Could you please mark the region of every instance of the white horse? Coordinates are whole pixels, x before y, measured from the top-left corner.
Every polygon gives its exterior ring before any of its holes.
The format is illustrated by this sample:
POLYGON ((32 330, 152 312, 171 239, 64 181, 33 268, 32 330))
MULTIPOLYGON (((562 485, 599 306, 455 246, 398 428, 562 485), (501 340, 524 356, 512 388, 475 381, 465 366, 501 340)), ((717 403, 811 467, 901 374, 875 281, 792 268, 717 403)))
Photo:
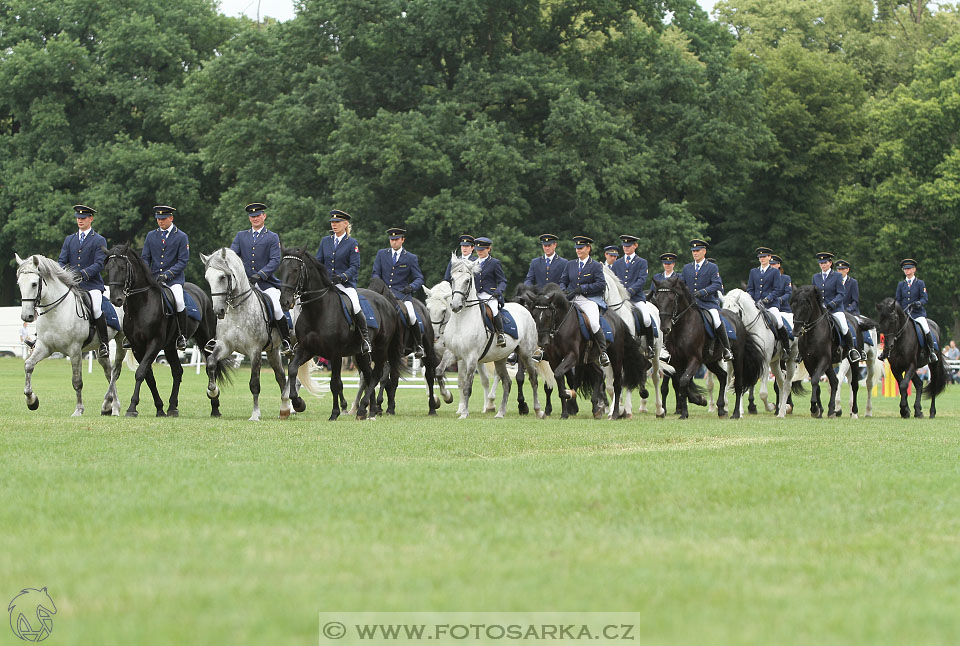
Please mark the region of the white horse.
MULTIPOLYGON (((259 401, 262 352, 266 350, 268 362, 274 372, 281 394, 286 383, 286 373, 281 360, 279 335, 273 327, 273 306, 264 307, 255 287, 250 284, 240 258, 231 248, 224 247, 209 255, 199 254, 205 267, 205 277, 211 288, 212 305, 218 319, 217 328, 217 338, 208 343, 209 354, 206 360, 208 379, 207 396, 214 399, 220 394, 216 379, 217 363, 237 351, 251 360, 250 390, 253 397, 253 410, 249 421, 259 421, 261 416, 259 401)), ((306 362, 299 368, 298 378, 308 391, 315 394, 319 392, 309 375, 310 362, 306 362)))
MULTIPOLYGON (((863 348, 864 360, 867 369, 866 384, 866 395, 867 399, 864 417, 872 417, 872 389, 883 369, 883 364, 878 359, 879 354, 877 334, 875 329, 863 330, 864 335, 869 335, 874 345, 864 344, 863 348)), ((835 408, 840 410, 840 387, 852 369, 849 360, 845 358, 840 364, 838 372, 838 386, 835 401, 835 408)), ((851 411, 853 408, 853 392, 851 387, 849 398, 849 404, 851 411)))
MULTIPOLYGON (((723 308, 738 313, 748 333, 756 340, 762 351, 765 361, 773 375, 780 392, 779 410, 777 412, 777 417, 784 418, 787 413, 787 400, 796 368, 796 362, 792 358, 796 356, 797 336, 792 340, 789 354, 791 359, 785 362, 785 370, 781 368, 782 348, 776 342, 776 336, 763 319, 763 313, 748 293, 740 289, 732 289, 723 296, 723 308)), ((775 405, 768 401, 768 380, 765 376, 761 378, 759 395, 767 411, 774 411, 775 405)))
MULTIPOLYGON (((605 263, 603 268, 606 285, 604 296, 609 311, 613 311, 624 323, 632 337, 637 335, 636 324, 633 312, 634 305, 631 304, 628 292, 614 272, 605 263)), ((665 409, 663 405, 660 388, 661 374, 673 375, 675 369, 668 363, 670 355, 663 346, 662 335, 658 334, 655 338, 650 372, 652 377, 656 416, 665 417, 665 409)), ((621 414, 627 418, 632 418, 632 390, 625 389, 622 400, 621 414)), ((658 307, 648 302, 642 302, 639 306, 644 308, 655 322, 660 320, 658 307)), ((608 365, 605 369, 608 396, 612 397, 612 378, 611 369, 608 365)), ((639 412, 643 413, 647 412, 645 396, 641 401, 639 412)))
MULTIPOLYGON (((32 255, 25 260, 15 253, 17 265, 17 280, 22 302, 21 319, 27 322, 37 321, 37 340, 33 351, 25 362, 25 394, 28 408, 35 411, 39 406, 39 399, 32 390, 32 374, 37 363, 54 352, 59 352, 70 357, 73 371, 72 383, 76 393, 76 406, 73 416, 81 416, 84 411, 82 399, 82 359, 84 350, 94 350, 100 343, 90 324, 90 312, 83 303, 82 292, 77 286, 80 277, 70 269, 61 268, 57 262, 40 255, 32 255)), ((120 408, 116 385, 122 366, 125 351, 122 347, 123 334, 108 326, 108 338, 117 338, 117 348, 112 367, 109 358, 98 359, 108 382, 108 389, 101 407, 101 414, 119 416, 120 408)), ((123 311, 116 311, 122 328, 123 311)))
MULTIPOLYGON (((477 295, 474 277, 480 270, 479 264, 451 255, 451 279, 452 295, 450 303, 452 313, 442 336, 445 349, 457 360, 460 397, 459 415, 461 420, 467 417, 475 370, 480 362, 493 362, 503 385, 503 395, 497 419, 504 416, 510 390, 511 382, 506 363, 509 356, 515 351, 529 374, 534 402, 534 409, 538 417, 544 417, 539 403, 537 362, 532 359, 537 347, 537 330, 534 320, 525 307, 516 303, 507 303, 503 308, 513 316, 517 326, 519 341, 506 334, 507 345, 501 347, 492 342, 492 334, 487 331, 483 323, 482 304, 477 295)), ((445 368, 445 363, 441 360, 441 368, 445 368)))

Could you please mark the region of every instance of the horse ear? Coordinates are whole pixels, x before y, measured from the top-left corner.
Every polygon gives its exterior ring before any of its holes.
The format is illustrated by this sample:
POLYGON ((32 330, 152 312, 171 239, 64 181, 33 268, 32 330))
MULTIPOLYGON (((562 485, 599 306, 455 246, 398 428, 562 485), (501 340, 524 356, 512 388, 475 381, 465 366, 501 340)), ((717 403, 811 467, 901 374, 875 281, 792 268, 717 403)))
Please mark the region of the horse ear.
POLYGON ((39 257, 35 255, 33 257, 32 255, 33 262, 35 266, 39 267, 39 257))
POLYGON ((222 247, 221 250, 221 257, 222 259, 226 259, 226 252, 227 248, 226 247, 222 247))
POLYGON ((15 260, 18 265, 22 264, 24 262, 23 259, 18 255, 20 254, 15 253, 15 260))
POLYGON ((206 255, 201 252, 200 254, 201 260, 203 264, 206 264, 210 256, 206 255))
POLYGON ((423 286, 423 289, 426 296, 429 297, 431 296, 431 290, 429 287, 423 286))

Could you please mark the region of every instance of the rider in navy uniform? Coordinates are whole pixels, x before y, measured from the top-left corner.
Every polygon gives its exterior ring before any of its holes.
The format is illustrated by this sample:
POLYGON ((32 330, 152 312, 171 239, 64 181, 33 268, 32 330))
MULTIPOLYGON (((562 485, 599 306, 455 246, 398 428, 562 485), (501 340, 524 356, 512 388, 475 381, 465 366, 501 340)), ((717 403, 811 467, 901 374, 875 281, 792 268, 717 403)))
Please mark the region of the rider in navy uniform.
POLYGON ((147 232, 141 257, 150 269, 157 281, 166 285, 171 291, 175 300, 176 319, 179 330, 177 341, 177 349, 182 351, 186 349, 186 315, 183 291, 185 281, 184 270, 189 259, 189 241, 187 235, 173 224, 175 208, 165 205, 153 206, 153 213, 158 225, 157 229, 147 232))
POLYGON ((593 240, 586 236, 574 236, 573 241, 575 245, 577 259, 568 262, 559 284, 565 292, 568 299, 582 311, 589 327, 593 341, 597 345, 601 367, 609 365, 609 360, 606 350, 606 340, 600 325, 601 308, 607 309, 603 296, 606 286, 602 264, 590 258, 593 240))
POLYGON ((351 302, 353 318, 362 339, 361 352, 365 354, 373 353, 366 319, 361 308, 356 288, 360 265, 359 243, 349 235, 353 229, 350 223, 351 215, 341 210, 335 209, 330 212, 331 235, 324 237, 321 241, 316 257, 326 268, 330 278, 338 290, 346 294, 351 302))
POLYGON ((70 267, 79 274, 80 280, 77 287, 88 292, 91 298, 92 318, 100 342, 97 352, 99 358, 109 357, 107 324, 102 312, 102 300, 105 287, 101 274, 106 258, 105 250, 107 246, 106 239, 92 229, 93 216, 97 212, 89 206, 75 204, 74 209, 78 228, 78 232, 65 237, 59 257, 59 264, 63 267, 70 267))
POLYGON ((792 280, 790 276, 785 273, 782 267, 782 259, 779 255, 771 254, 770 264, 780 275, 776 297, 777 308, 781 314, 789 323, 793 328, 793 318, 790 303, 792 296, 792 280))
POLYGON ((501 264, 499 260, 490 256, 492 241, 485 237, 477 237, 475 240, 478 257, 476 261, 480 267, 479 273, 475 275, 475 287, 480 301, 490 307, 496 332, 496 344, 501 347, 506 346, 500 309, 503 305, 504 293, 507 286, 507 280, 501 264))
POLYGON ((775 331, 783 349, 789 349, 791 343, 779 307, 779 289, 781 276, 779 270, 771 267, 772 250, 767 247, 758 247, 755 251, 761 266, 752 268, 749 273, 747 292, 760 308, 764 309, 772 315, 777 327, 775 331))
POLYGON ((844 291, 843 310, 853 315, 857 316, 861 315, 859 301, 859 292, 858 281, 849 275, 851 267, 847 261, 842 259, 838 259, 834 266, 837 271, 841 276, 844 291))
POLYGON ((613 271, 614 264, 616 263, 619 258, 619 247, 616 245, 609 245, 604 248, 604 264, 609 267, 613 271))
POLYGON ((852 362, 856 362, 862 359, 861 355, 857 349, 848 325, 843 308, 844 290, 841 275, 832 270, 834 254, 829 252, 821 252, 816 255, 821 271, 813 275, 812 282, 819 293, 823 304, 837 323, 843 336, 843 345, 847 350, 848 359, 852 362))
POLYGON ((726 327, 721 320, 720 313, 721 304, 718 295, 722 288, 722 284, 717 265, 705 259, 708 243, 701 239, 692 239, 690 243, 693 262, 686 264, 683 269, 681 275, 690 293, 701 309, 709 313, 715 330, 715 336, 719 339, 723 349, 723 359, 730 362, 733 358, 726 327))
MULTIPOLYGON (((477 256, 474 252, 475 242, 475 238, 468 234, 463 234, 459 236, 459 248, 461 258, 472 261, 476 261, 477 256)), ((451 267, 452 263, 448 261, 443 280, 449 283, 451 282, 451 267)))
POLYGON ((554 234, 546 233, 538 236, 543 250, 543 255, 538 256, 531 261, 524 281, 525 285, 541 288, 550 283, 558 283, 568 261, 557 254, 556 250, 558 237, 554 234))
POLYGON ((631 303, 640 315, 640 319, 643 330, 637 330, 638 337, 642 334, 646 342, 643 351, 647 358, 652 357, 654 344, 654 327, 652 317, 649 311, 641 304, 645 302, 645 293, 644 288, 648 274, 648 264, 645 259, 636 255, 639 238, 635 236, 625 234, 620 236, 622 249, 624 253, 623 257, 614 263, 613 270, 628 291, 631 303))
MULTIPOLYGON (((935 363, 939 358, 938 344, 934 342, 926 317, 925 305, 928 301, 928 293, 923 280, 916 278, 917 260, 908 258, 901 261, 901 266, 906 279, 898 283, 895 296, 895 300, 909 316, 921 326, 925 337, 928 363, 935 363)), ((885 347, 883 359, 888 354, 885 347)))
POLYGON ((663 272, 656 274, 652 280, 663 281, 676 275, 675 268, 675 264, 678 258, 678 254, 671 252, 665 252, 658 257, 663 267, 663 272))
POLYGON ((423 286, 424 280, 418 261, 418 257, 404 249, 405 229, 399 228, 391 228, 387 230, 390 247, 378 251, 373 265, 372 276, 381 279, 405 308, 417 358, 423 358, 424 353, 422 336, 413 305, 412 294, 423 286))
POLYGON ((238 231, 230 247, 241 259, 248 279, 267 296, 272 304, 274 324, 281 338, 281 352, 288 357, 293 353, 289 340, 289 325, 280 305, 280 281, 273 276, 273 272, 279 267, 281 260, 280 242, 278 234, 265 228, 266 205, 262 203, 250 203, 245 208, 252 228, 238 231))

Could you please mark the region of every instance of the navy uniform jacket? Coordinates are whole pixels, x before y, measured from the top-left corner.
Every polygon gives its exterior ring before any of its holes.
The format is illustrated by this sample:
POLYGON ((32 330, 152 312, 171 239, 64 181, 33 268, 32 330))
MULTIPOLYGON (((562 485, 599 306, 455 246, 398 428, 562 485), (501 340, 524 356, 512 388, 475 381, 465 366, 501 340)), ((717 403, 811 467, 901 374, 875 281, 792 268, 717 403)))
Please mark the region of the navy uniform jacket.
POLYGON ((381 279, 391 290, 395 297, 401 300, 411 300, 411 294, 404 294, 401 290, 405 287, 410 286, 414 292, 422 287, 424 283, 424 279, 418 263, 418 257, 402 248, 396 265, 393 260, 393 248, 378 250, 373 266, 372 276, 381 279))
POLYGON ((912 285, 908 285, 906 280, 900 282, 897 286, 895 299, 906 312, 908 306, 912 303, 919 303, 912 310, 908 311, 911 318, 926 317, 924 305, 928 302, 928 294, 923 280, 914 278, 912 285))
POLYGON ((759 301, 765 306, 772 306, 776 307, 778 299, 780 276, 779 270, 769 266, 762 273, 759 267, 752 268, 749 273, 747 292, 755 302, 759 301))
POLYGON ((602 263, 592 259, 587 259, 581 271, 579 267, 579 258, 569 260, 564 272, 561 276, 559 286, 566 291, 573 288, 579 287, 583 295, 603 308, 607 307, 603 297, 606 286, 602 263))
POLYGON ((273 276, 273 272, 279 267, 281 260, 280 242, 279 235, 263 226, 255 242, 252 230, 248 229, 238 232, 230 247, 242 260, 247 276, 259 289, 280 288, 280 281, 273 276))
POLYGON ((531 261, 528 272, 524 281, 524 285, 533 286, 540 288, 550 283, 559 283, 561 277, 568 261, 555 253, 548 266, 544 255, 540 255, 531 261))
POLYGON ((325 265, 332 281, 336 284, 338 283, 355 288, 358 280, 360 264, 359 246, 356 240, 345 234, 339 245, 335 247, 333 234, 322 238, 316 257, 321 263, 325 265), (346 280, 339 279, 342 274, 346 274, 346 280))
POLYGON ((793 313, 790 304, 792 296, 792 280, 789 275, 783 274, 778 279, 777 302, 778 304, 777 309, 782 313, 793 313))
MULTIPOLYGON (((448 261, 448 264, 446 268, 443 280, 447 282, 451 282, 451 262, 448 261)), ((476 261, 479 257, 475 254, 471 254, 471 255, 468 259, 472 261, 476 261)), ((462 259, 462 255, 458 254, 457 257, 462 259)))
POLYGON ((614 272, 624 285, 630 295, 630 299, 633 303, 645 301, 645 295, 643 290, 647 279, 648 271, 648 265, 646 260, 635 254, 632 262, 628 265, 625 258, 618 258, 613 264, 612 268, 614 272))
POLYGON ((686 264, 681 272, 681 276, 691 294, 702 309, 720 309, 721 305, 718 294, 722 287, 718 266, 705 260, 698 273, 694 262, 686 264))
POLYGON ((70 267, 80 274, 81 281, 78 285, 79 289, 88 290, 94 289, 103 291, 105 287, 101 274, 106 258, 105 249, 107 245, 106 239, 91 228, 88 232, 81 246, 79 239, 79 232, 66 236, 59 257, 59 264, 63 267, 70 267))
POLYGON ((824 282, 821 271, 812 276, 812 283, 820 294, 822 302, 829 312, 836 313, 842 311, 844 295, 844 289, 841 276, 838 272, 831 270, 827 277, 826 282, 824 282))
POLYGON ((843 304, 843 311, 856 315, 860 315, 859 294, 858 280, 848 276, 845 282, 843 282, 844 295, 843 304))
MULTIPOLYGON (((479 274, 475 275, 475 285, 477 293, 484 292, 498 298, 501 303, 503 302, 503 296, 507 286, 507 280, 501 264, 498 259, 489 256, 481 263, 481 270, 479 274)), ((479 259, 474 262, 480 262, 479 259)))
POLYGON ((149 232, 145 238, 142 257, 156 278, 162 273, 166 275, 168 284, 184 284, 184 270, 189 259, 189 243, 187 235, 175 226, 171 224, 165 242, 161 234, 162 230, 158 228, 149 232))

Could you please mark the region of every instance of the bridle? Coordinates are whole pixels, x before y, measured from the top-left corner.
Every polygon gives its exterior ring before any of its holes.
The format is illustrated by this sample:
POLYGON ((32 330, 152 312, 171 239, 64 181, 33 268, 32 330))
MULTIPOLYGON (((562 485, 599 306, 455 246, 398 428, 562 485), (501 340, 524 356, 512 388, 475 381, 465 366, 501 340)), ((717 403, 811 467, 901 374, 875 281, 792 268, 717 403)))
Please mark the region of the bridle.
POLYGON ((225 272, 227 279, 227 287, 225 292, 217 292, 211 293, 211 297, 218 297, 223 296, 228 307, 235 308, 251 296, 254 288, 252 282, 250 287, 246 290, 237 294, 233 294, 234 286, 234 277, 233 272, 225 272))
POLYGON ((31 274, 35 274, 38 278, 38 284, 35 298, 21 298, 21 302, 34 302, 33 308, 38 317, 50 312, 63 302, 72 291, 69 287, 64 294, 53 302, 44 304, 40 302, 42 298, 42 292, 45 281, 41 274, 35 271, 21 271, 18 275, 31 274))
POLYGON ((795 335, 798 339, 806 333, 814 329, 816 325, 830 313, 822 304, 818 303, 823 311, 821 315, 809 323, 806 323, 796 317, 796 311, 794 316, 795 324, 799 324, 799 326, 795 325, 795 328, 799 328, 795 335))
MULTIPOLYGON (((462 290, 453 290, 451 294, 451 304, 453 296, 460 294, 464 300, 463 305, 457 309, 452 308, 454 313, 458 313, 463 309, 478 305, 482 302, 479 298, 472 300, 468 299, 469 293, 469 287, 467 287, 466 291, 462 290)), ((473 281, 473 276, 467 277, 469 281, 473 281)), ((469 282, 465 284, 469 285, 469 282)))
MULTIPOLYGON (((692 308, 696 304, 696 300, 694 298, 686 307, 670 316, 671 325, 669 330, 664 331, 664 337, 669 336, 675 329, 676 324, 686 312, 692 308)), ((663 287, 657 287, 657 293, 666 293, 672 296, 674 300, 675 307, 679 309, 679 293, 675 290, 663 287)), ((661 310, 662 315, 662 308, 657 307, 661 310)))
POLYGON ((282 283, 282 287, 294 290, 293 299, 295 302, 299 300, 301 306, 314 302, 324 297, 330 291, 331 287, 324 287, 320 289, 308 290, 303 290, 306 270, 304 258, 294 255, 285 255, 281 260, 294 260, 300 263, 297 275, 297 281, 295 285, 291 285, 287 283, 282 283), (310 294, 318 294, 303 301, 303 296, 310 294))
MULTIPOLYGON (((133 289, 133 264, 129 257, 125 254, 110 254, 104 262, 104 266, 113 259, 121 259, 125 262, 124 275, 124 281, 122 287, 122 292, 125 297, 145 292, 153 288, 149 283, 143 287, 133 289)), ((120 286, 120 283, 108 283, 108 287, 120 286)))
POLYGON ((445 327, 450 319, 450 309, 448 305, 443 308, 443 316, 440 321, 434 321, 431 316, 431 325, 435 327, 438 331, 435 335, 435 340, 440 338, 443 334, 445 327))
MULTIPOLYGON (((903 324, 896 333, 879 332, 884 335, 885 340, 885 344, 892 348, 898 337, 906 331, 912 319, 904 311, 904 316, 905 320, 903 324)), ((897 324, 899 324, 900 316, 900 312, 896 311, 898 310, 895 304, 892 309, 892 315, 896 318, 897 324)))
MULTIPOLYGON (((570 305, 563 317, 558 318, 554 315, 549 332, 549 338, 551 343, 575 307, 574 305, 570 305)), ((555 313, 557 308, 552 304, 544 305, 537 304, 533 306, 535 310, 545 311, 549 310, 555 313)), ((538 322, 540 320, 540 316, 536 316, 538 322)))

